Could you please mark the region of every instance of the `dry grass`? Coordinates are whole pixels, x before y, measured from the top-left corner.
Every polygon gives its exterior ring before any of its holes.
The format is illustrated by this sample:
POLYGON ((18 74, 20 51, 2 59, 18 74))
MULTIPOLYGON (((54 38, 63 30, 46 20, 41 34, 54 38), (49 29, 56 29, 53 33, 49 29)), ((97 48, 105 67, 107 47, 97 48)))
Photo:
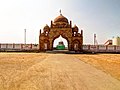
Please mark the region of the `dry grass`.
POLYGON ((27 77, 25 76, 29 68, 40 62, 45 59, 46 55, 47 54, 27 53, 0 53, 0 90, 18 90, 18 87, 19 89, 21 83, 26 79, 27 79, 29 78, 25 78, 27 77))
POLYGON ((119 80, 120 80, 120 54, 95 54, 91 55, 87 54, 89 55, 85 54, 83 55, 75 55, 76 57, 85 62, 90 64, 99 69, 107 73, 108 74, 109 74, 115 78, 119 80))
MULTIPOLYGON (((75 90, 73 89, 80 90, 88 90, 87 87, 87 83, 88 85, 88 86, 93 84, 92 83, 92 78, 90 79, 91 81, 90 83, 86 81, 85 85, 84 83, 83 85, 84 78, 81 77, 85 77, 85 81, 86 80, 89 80, 87 74, 92 74, 87 72, 89 71, 84 72, 84 70, 88 70, 88 68, 83 69, 80 71, 81 68, 84 68, 84 66, 83 62, 79 61, 81 60, 92 65, 110 74, 116 78, 120 80, 120 55, 112 54, 105 54, 87 55, 83 55, 85 54, 79 55, 73 55, 73 56, 67 55, 55 55, 53 54, 51 55, 43 53, 0 53, 0 90, 75 90), (78 59, 74 58, 74 56, 80 58, 78 59)), ((86 67, 87 65, 89 66, 87 63, 86 67)), ((90 68, 89 72, 91 70, 90 68)), ((94 82, 95 80, 95 79, 93 80, 94 82)), ((89 89, 92 90, 94 89, 89 89)))

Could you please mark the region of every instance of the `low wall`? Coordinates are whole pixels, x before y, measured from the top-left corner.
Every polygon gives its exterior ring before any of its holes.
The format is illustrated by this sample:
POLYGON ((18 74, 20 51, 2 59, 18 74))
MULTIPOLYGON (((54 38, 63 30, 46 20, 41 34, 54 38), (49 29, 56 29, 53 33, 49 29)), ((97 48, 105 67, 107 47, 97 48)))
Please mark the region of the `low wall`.
MULTIPOLYGON (((13 51, 11 50, 16 51, 31 50, 39 50, 39 44, 14 44, 16 43, 11 44, 5 43, 7 44, 3 43, 5 44, 0 44, 0 50, 3 51, 9 51, 7 50, 13 51)), ((89 52, 120 52, 120 46, 111 45, 105 46, 107 45, 83 45, 82 49, 84 50, 82 51, 89 52)))
POLYGON ((108 45, 83 45, 83 51, 90 52, 120 52, 120 46, 110 45, 106 46, 108 45))
POLYGON ((11 44, 7 44, 3 43, 5 44, 0 44, 0 50, 22 50, 20 51, 25 50, 38 50, 39 49, 39 45, 37 44, 13 44, 15 43, 11 44))

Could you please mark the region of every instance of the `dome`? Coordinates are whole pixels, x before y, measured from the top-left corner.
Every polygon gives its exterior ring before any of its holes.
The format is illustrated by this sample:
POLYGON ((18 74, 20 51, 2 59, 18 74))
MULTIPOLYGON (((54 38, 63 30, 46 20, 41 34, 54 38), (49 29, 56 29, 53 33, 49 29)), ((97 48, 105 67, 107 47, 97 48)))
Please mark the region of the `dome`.
POLYGON ((78 28, 75 24, 73 28, 78 29, 78 28))
POLYGON ((61 16, 59 16, 54 19, 54 23, 59 22, 63 22, 68 23, 68 19, 61 14, 59 15, 61 16))
POLYGON ((46 27, 45 25, 44 29, 49 29, 49 27, 46 23, 46 27))
POLYGON ((78 32, 78 27, 75 25, 74 24, 73 31, 78 32))
POLYGON ((49 29, 50 29, 48 25, 46 23, 46 26, 42 29, 45 31, 49 31, 49 29))

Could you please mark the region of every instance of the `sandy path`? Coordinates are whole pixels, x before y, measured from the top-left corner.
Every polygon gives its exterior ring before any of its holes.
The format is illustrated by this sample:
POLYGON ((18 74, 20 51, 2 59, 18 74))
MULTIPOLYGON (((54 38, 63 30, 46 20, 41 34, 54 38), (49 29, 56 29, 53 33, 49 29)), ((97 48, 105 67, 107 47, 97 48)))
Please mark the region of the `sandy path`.
MULTIPOLYGON (((39 63, 31 67, 27 70, 25 74, 21 80, 22 81, 16 82, 16 86, 17 90, 120 90, 120 81, 117 80, 113 78, 109 75, 108 75, 103 72, 99 70, 98 70, 90 65, 83 62, 73 56, 61 54, 50 54, 46 59, 39 63)), ((14 88, 13 90, 15 90, 14 88)))

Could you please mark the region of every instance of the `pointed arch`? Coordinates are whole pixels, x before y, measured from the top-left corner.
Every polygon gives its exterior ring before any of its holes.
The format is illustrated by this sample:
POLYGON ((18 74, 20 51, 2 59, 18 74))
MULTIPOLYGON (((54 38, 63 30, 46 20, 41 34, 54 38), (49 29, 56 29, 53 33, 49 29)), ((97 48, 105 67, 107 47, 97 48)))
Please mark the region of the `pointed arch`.
POLYGON ((60 36, 66 40, 68 45, 67 46, 68 49, 69 45, 69 41, 67 37, 63 37, 61 34, 56 36, 52 39, 52 47, 53 49, 54 42, 56 39, 60 37, 60 36))
POLYGON ((72 42, 72 49, 76 51, 80 50, 80 41, 76 39, 72 42))

